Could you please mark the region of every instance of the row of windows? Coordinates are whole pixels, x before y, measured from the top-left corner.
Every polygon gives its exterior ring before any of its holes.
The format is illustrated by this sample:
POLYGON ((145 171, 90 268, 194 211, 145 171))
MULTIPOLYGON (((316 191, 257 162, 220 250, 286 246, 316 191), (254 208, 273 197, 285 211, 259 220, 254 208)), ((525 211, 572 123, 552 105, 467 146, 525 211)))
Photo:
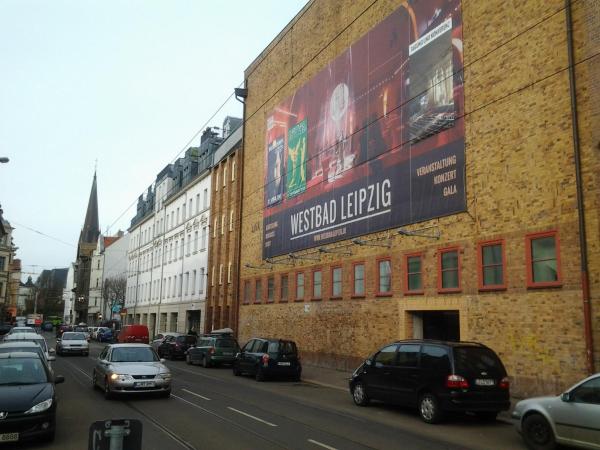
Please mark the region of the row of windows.
MULTIPOLYGON (((227 282, 229 285, 232 281, 232 262, 230 261, 227 266, 227 282)), ((223 284, 223 278, 224 266, 223 264, 219 264, 218 282, 219 286, 223 284)), ((215 286, 215 276, 216 266, 212 265, 211 278, 211 286, 215 286)))
MULTIPOLYGON (((227 214, 223 212, 221 219, 220 234, 223 235, 225 231, 226 227, 225 223, 227 214)), ((232 232, 234 228, 234 212, 233 210, 229 212, 229 231, 232 232)), ((219 222, 218 217, 215 217, 214 219, 213 236, 214 239, 217 235, 217 233, 219 222)))
MULTIPOLYGON (((226 187, 228 178, 228 171, 227 160, 222 165, 222 187, 226 187)), ((220 176, 219 167, 215 172, 215 190, 217 191, 219 190, 220 182, 219 183, 220 176)), ((231 165, 231 182, 235 182, 236 165, 236 161, 234 160, 231 165)))
MULTIPOLYGON (((161 285, 160 280, 156 280, 138 285, 138 301, 143 302, 151 300, 155 300, 171 298, 181 298, 182 296, 195 295, 196 291, 200 294, 204 293, 205 283, 205 268, 201 268, 199 272, 195 270, 186 273, 164 278, 161 285)), ((128 304, 132 304, 135 302, 136 286, 130 286, 127 291, 128 304)))
MULTIPOLYGON (((560 286, 562 283, 560 265, 559 242, 556 231, 526 235, 527 286, 532 288, 560 286)), ((506 261, 504 240, 495 240, 478 243, 478 282, 480 291, 506 290, 506 261)), ((460 292, 462 288, 460 246, 438 249, 437 275, 437 292, 444 293, 460 292)), ((404 294, 409 295, 424 294, 423 271, 423 252, 405 254, 403 259, 404 273, 404 294)), ((391 257, 384 257, 376 259, 376 296, 392 296, 392 264, 391 257)), ((364 297, 366 293, 366 282, 365 261, 352 262, 350 287, 352 297, 364 297)), ((263 280, 259 278, 254 280, 254 287, 251 280, 246 280, 244 284, 244 303, 259 303, 263 301, 263 280)), ((341 298, 343 294, 343 266, 338 265, 330 267, 330 298, 334 299, 341 298)), ((312 291, 311 299, 318 300, 323 298, 323 268, 316 268, 311 271, 312 291)), ((305 271, 294 273, 295 285, 294 301, 305 300, 305 271)), ((289 301, 289 275, 284 273, 280 276, 279 293, 279 302, 289 301)), ((266 302, 273 302, 275 298, 275 279, 273 275, 266 278, 266 302)))

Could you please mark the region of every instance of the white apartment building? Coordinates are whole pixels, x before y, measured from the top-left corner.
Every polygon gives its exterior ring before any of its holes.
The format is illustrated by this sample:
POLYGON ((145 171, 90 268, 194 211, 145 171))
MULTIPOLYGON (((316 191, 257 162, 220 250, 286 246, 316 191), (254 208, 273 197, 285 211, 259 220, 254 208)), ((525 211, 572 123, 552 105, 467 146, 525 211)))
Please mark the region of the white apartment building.
POLYGON ((210 169, 214 151, 222 139, 208 128, 203 135, 200 148, 189 148, 185 156, 159 173, 154 184, 138 201, 138 213, 132 221, 128 254, 127 287, 125 305, 126 323, 147 324, 151 337, 159 332, 170 331, 185 332, 193 328, 200 334, 204 324, 207 280, 208 244, 210 217, 210 169))
POLYGON ((63 291, 62 297, 64 302, 63 322, 66 324, 72 324, 73 319, 74 299, 75 295, 73 291, 74 285, 74 274, 75 272, 74 263, 70 263, 68 268, 67 277, 63 291))

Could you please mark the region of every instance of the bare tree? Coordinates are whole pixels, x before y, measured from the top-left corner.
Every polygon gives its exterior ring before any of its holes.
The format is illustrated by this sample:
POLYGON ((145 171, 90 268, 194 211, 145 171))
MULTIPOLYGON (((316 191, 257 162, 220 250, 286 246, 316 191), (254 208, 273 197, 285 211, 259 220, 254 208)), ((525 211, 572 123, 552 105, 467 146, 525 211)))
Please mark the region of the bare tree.
POLYGON ((119 275, 121 276, 110 277, 105 279, 103 284, 103 295, 104 301, 108 306, 108 315, 112 315, 113 307, 119 305, 123 308, 125 297, 127 281, 125 275, 119 275))

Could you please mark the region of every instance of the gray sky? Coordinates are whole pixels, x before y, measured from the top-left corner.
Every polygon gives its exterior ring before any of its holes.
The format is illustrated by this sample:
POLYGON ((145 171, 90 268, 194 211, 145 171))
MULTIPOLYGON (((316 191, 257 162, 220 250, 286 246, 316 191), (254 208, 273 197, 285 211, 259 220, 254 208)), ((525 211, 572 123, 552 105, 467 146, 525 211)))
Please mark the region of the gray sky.
MULTIPOLYGON (((243 80, 243 71, 305 4, 307 0, 204 1, 198 0, 0 0, 0 156, 10 157, 9 164, 0 164, 0 198, 5 218, 15 227, 14 240, 25 272, 39 272, 44 268, 65 267, 76 257, 76 244, 84 218, 96 159, 98 163, 99 224, 103 233, 109 225, 111 233, 127 228, 135 210, 131 205, 166 164, 172 161, 243 80), (39 231, 68 244, 41 235, 26 228, 39 231)), ((224 115, 242 116, 241 104, 232 98, 210 125, 221 126, 224 115)))

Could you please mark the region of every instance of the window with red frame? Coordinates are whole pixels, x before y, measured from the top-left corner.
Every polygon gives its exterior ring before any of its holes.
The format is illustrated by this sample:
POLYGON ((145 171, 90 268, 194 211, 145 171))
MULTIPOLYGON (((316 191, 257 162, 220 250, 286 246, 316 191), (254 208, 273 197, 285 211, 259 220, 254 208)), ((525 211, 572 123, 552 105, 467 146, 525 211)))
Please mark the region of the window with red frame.
POLYGON ((460 289, 459 253, 458 249, 450 249, 446 250, 440 250, 439 262, 440 278, 440 291, 456 291, 460 289))
POLYGON ((262 284, 260 279, 257 279, 255 282, 255 303, 260 303, 262 300, 262 284))
POLYGON ((288 275, 283 275, 281 276, 280 295, 280 302, 287 302, 288 298, 288 275))
POLYGON ((358 296, 365 296, 365 267, 363 263, 359 263, 354 265, 353 270, 354 271, 353 276, 353 295, 358 296))
POLYGON ((406 255, 406 293, 423 293, 422 254, 415 254, 413 255, 406 255))
POLYGON ((274 277, 270 276, 272 277, 268 277, 267 282, 267 302, 271 304, 274 300, 274 294, 275 288, 274 277))
POLYGON ((331 272, 332 286, 332 291, 331 293, 332 297, 337 298, 342 296, 342 267, 334 267, 331 272))
POLYGON ((528 284, 533 287, 556 286, 561 284, 559 249, 556 232, 547 232, 527 236, 528 284))
POLYGON ((244 303, 249 303, 251 298, 251 282, 249 281, 245 281, 244 286, 244 303))
POLYGON ((500 289, 505 287, 505 274, 503 241, 496 241, 494 242, 483 243, 479 245, 480 249, 479 255, 481 267, 479 276, 480 278, 480 289, 500 289))
POLYGON ((304 297, 304 274, 305 273, 301 272, 296 274, 296 300, 302 300, 304 297))
POLYGON ((318 270, 313 271, 313 277, 312 281, 313 287, 313 294, 312 298, 314 299, 318 299, 322 298, 322 272, 320 269, 318 270))
POLYGON ((387 295, 391 294, 391 259, 383 259, 378 261, 378 277, 379 281, 378 292, 379 295, 387 295))

